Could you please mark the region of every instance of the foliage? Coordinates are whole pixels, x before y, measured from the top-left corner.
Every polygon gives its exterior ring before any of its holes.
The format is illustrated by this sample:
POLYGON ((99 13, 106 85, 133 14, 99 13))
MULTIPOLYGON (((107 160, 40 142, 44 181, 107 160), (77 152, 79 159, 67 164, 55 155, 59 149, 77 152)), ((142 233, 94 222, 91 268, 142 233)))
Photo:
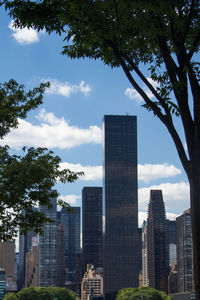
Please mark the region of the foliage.
POLYGON ((16 294, 18 299, 21 300, 32 300, 32 299, 36 300, 40 300, 41 298, 40 299, 40 294, 38 290, 37 289, 33 287, 28 287, 30 288, 25 288, 21 290, 16 294))
POLYGON ((15 293, 12 293, 11 292, 7 293, 4 297, 3 300, 18 300, 18 299, 15 293))
POLYGON ((7 300, 52 300, 56 299, 61 300, 75 300, 77 299, 75 293, 65 288, 55 287, 28 287, 30 288, 25 288, 19 291, 17 294, 9 293, 2 299, 7 300))
POLYGON ((129 288, 121 289, 118 293, 116 299, 117 300, 137 300, 141 299, 150 300, 170 300, 171 298, 172 297, 168 296, 163 292, 153 289, 149 287, 144 287, 140 288, 129 288))
MULTIPOLYGON (((11 239, 16 236, 20 226, 21 233, 25 233, 30 230, 41 233, 42 224, 47 221, 52 221, 43 214, 33 209, 37 206, 38 202, 42 205, 50 205, 50 198, 59 196, 56 190, 50 190, 58 180, 63 183, 75 181, 81 173, 74 173, 67 169, 60 170, 60 157, 54 155, 54 153, 44 148, 30 149, 23 148, 23 155, 11 155, 8 146, 0 147, 0 214, 1 218, 0 229, 0 240, 4 240, 11 239), (27 214, 21 213, 23 210, 27 214)), ((38 105, 42 103, 43 94, 46 87, 49 87, 49 83, 43 83, 38 87, 25 93, 24 85, 20 85, 13 79, 0 85, 0 138, 3 138, 11 129, 17 127, 19 118, 25 118, 27 114, 31 109, 35 109, 38 105)), ((57 203, 70 209, 67 204, 60 200, 57 203)))
MULTIPOLYGON (((31 148, 27 150, 24 147, 24 156, 13 155, 11 156, 8 151, 10 149, 6 146, 4 147, 0 147, 0 196, 1 200, 0 207, 1 224, 0 229, 0 233, 1 239, 5 239, 10 238, 17 233, 18 228, 19 226, 22 234, 32 229, 36 232, 41 232, 41 226, 46 221, 51 221, 50 219, 46 218, 44 214, 34 210, 38 202, 42 205, 50 205, 50 199, 58 196, 57 190, 50 190, 58 180, 62 182, 72 182, 78 178, 79 173, 74 173, 69 170, 60 170, 60 157, 53 155, 53 152, 43 148, 31 148), (25 209, 26 214, 19 213, 25 209)), ((68 205, 60 200, 58 204, 65 205, 68 205)))
POLYGON ((0 138, 3 138, 12 128, 16 128, 18 124, 18 118, 24 119, 29 111, 38 107, 38 105, 42 103, 43 94, 46 87, 49 87, 49 83, 41 83, 39 87, 33 89, 25 92, 23 85, 19 85, 15 80, 12 79, 7 82, 0 83, 0 138))

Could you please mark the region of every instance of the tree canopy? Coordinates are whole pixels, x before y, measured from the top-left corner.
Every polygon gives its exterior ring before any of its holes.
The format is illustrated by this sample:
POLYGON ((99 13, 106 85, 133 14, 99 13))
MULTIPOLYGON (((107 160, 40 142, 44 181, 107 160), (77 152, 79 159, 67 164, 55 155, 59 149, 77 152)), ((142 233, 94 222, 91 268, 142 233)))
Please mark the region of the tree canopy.
POLYGON ((172 297, 168 296, 163 292, 153 289, 149 287, 144 287, 140 288, 128 288, 120 290, 117 294, 116 299, 117 300, 137 300, 141 299, 150 300, 170 300, 171 298, 172 297))
POLYGON ((28 287, 30 288, 25 288, 15 294, 13 293, 9 293, 4 296, 3 300, 52 300, 56 299, 63 300, 76 300, 77 298, 74 292, 71 291, 65 288, 55 287, 28 287))

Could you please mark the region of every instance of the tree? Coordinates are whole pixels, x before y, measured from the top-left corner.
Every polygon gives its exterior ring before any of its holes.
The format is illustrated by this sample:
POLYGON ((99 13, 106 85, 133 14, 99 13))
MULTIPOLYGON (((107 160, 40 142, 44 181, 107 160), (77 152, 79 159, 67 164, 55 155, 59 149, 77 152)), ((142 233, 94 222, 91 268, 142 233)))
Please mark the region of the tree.
POLYGON ((55 287, 31 287, 20 290, 17 294, 9 293, 2 299, 7 300, 52 300, 56 299, 61 300, 74 300, 78 299, 75 293, 65 288, 55 287))
MULTIPOLYGON (((0 147, 0 221, 0 240, 4 240, 11 239, 17 235, 19 227, 22 234, 30 230, 34 230, 35 232, 42 233, 42 228, 43 222, 52 221, 43 214, 33 209, 38 203, 50 206, 50 199, 59 195, 56 190, 51 190, 57 180, 64 182, 73 182, 83 173, 74 173, 69 170, 60 170, 60 157, 54 155, 54 153, 44 148, 31 148, 29 149, 23 148, 24 155, 10 155, 8 146, 0 147), (23 211, 27 213, 20 213, 23 211)), ((18 124, 18 118, 25 118, 29 110, 36 108, 41 103, 45 88, 49 86, 49 83, 43 84, 31 91, 25 92, 23 85, 19 85, 16 81, 12 80, 0 85, 0 138, 2 138, 9 132, 11 128, 16 128, 18 124)), ((69 206, 60 200, 58 204, 69 207, 69 206)))
POLYGON ((12 293, 11 292, 7 293, 4 297, 3 300, 18 300, 18 299, 15 293, 12 293))
POLYGON ((149 287, 145 287, 141 288, 128 288, 119 290, 119 291, 117 294, 116 300, 137 300, 141 299, 150 300, 170 300, 171 298, 172 297, 168 296, 163 292, 153 289, 149 287))
POLYGON ((37 288, 41 296, 41 300, 46 300, 50 299, 50 300, 54 299, 63 300, 76 300, 76 294, 72 291, 65 288, 57 287, 41 287, 37 288), (47 294, 50 297, 48 298, 47 299, 47 294), (45 297, 46 295, 46 299, 45 297))
POLYGON ((17 299, 22 300, 41 300, 40 294, 38 290, 37 289, 33 287, 28 287, 30 288, 24 288, 19 291, 16 295, 17 295, 17 299))
POLYGON ((16 20, 14 24, 18 27, 28 26, 40 30, 45 29, 49 33, 54 32, 65 35, 63 53, 71 58, 84 58, 99 59, 112 68, 121 67, 134 89, 141 95, 145 102, 144 107, 155 114, 166 127, 175 145, 180 159, 189 181, 192 223, 195 289, 197 294, 197 299, 200 299, 200 229, 199 225, 200 207, 199 197, 200 193, 200 88, 199 84, 200 72, 197 56, 200 44, 200 4, 198 0, 145 0, 141 1, 117 0, 89 0, 85 1, 73 0, 54 1, 2 0, 12 17, 16 20), (174 120, 179 115, 185 136, 177 128, 174 120), (137 77, 145 85, 155 98, 149 97, 145 90, 138 84, 137 77), (148 69, 148 76, 141 71, 144 64, 148 69), (184 146, 186 140, 187 152, 184 146))

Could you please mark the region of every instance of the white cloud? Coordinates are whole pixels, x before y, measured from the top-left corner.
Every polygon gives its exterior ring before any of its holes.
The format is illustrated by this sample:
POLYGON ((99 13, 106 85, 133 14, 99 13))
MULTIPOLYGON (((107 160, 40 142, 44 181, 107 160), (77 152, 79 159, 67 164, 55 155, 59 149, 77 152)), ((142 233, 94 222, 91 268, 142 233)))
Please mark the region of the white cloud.
MULTIPOLYGON (((144 101, 143 99, 137 91, 133 88, 127 88, 124 93, 127 96, 132 100, 134 100, 138 103, 142 103, 144 101)), ((152 99, 154 96, 150 90, 145 86, 143 86, 143 90, 150 99, 152 99)), ((157 86, 156 82, 151 79, 152 78, 147 78, 147 79, 151 85, 152 85, 155 89, 157 86)))
POLYGON ((47 79, 49 78, 41 80, 45 82, 48 81, 50 82, 50 88, 46 89, 46 93, 48 94, 57 95, 61 95, 68 98, 73 94, 75 94, 79 92, 87 96, 89 95, 91 91, 91 86, 90 88, 89 84, 86 84, 85 81, 81 81, 79 85, 68 83, 70 82, 59 82, 58 80, 54 79, 47 79))
MULTIPOLYGON (((139 172, 139 180, 146 182, 149 182, 158 179, 172 177, 181 174, 181 171, 175 167, 175 166, 164 163, 165 164, 154 164, 156 165, 150 164, 140 165, 138 166, 139 172)), ((102 166, 84 166, 80 164, 72 164, 67 162, 63 162, 61 166, 63 168, 68 168, 73 171, 77 172, 78 171, 84 171, 85 175, 85 176, 81 177, 82 180, 101 180, 102 178, 102 166)))
POLYGON ((173 165, 170 165, 166 163, 162 163, 164 164, 150 164, 138 165, 138 179, 147 183, 154 180, 161 178, 166 178, 175 176, 181 174, 181 170, 177 168, 173 165))
POLYGON ((165 203, 166 212, 171 213, 171 212, 180 214, 181 213, 186 209, 189 207, 189 187, 188 183, 183 182, 179 182, 177 183, 165 183, 158 185, 149 186, 149 187, 140 188, 138 192, 138 199, 139 210, 144 211, 146 211, 148 207, 150 194, 150 190, 153 189, 161 189, 163 194, 163 199, 165 203))
POLYGON ((63 169, 65 168, 75 172, 82 171, 83 171, 85 175, 80 177, 80 180, 89 181, 97 180, 101 180, 102 178, 102 166, 84 166, 80 164, 74 164, 66 162, 64 162, 60 165, 62 170, 63 169))
POLYGON ((146 212, 142 211, 139 211, 138 214, 138 226, 141 227, 142 227, 143 221, 145 220, 146 222, 147 218, 147 212, 145 211, 146 212))
POLYGON ((71 205, 77 205, 77 200, 81 199, 81 195, 80 195, 68 194, 70 195, 60 196, 59 198, 64 201, 71 205))
POLYGON ((14 21, 12 20, 9 24, 9 29, 13 32, 12 35, 17 42, 22 45, 26 45, 40 41, 39 40, 39 36, 36 30, 29 28, 31 29, 26 28, 26 27, 22 29, 14 27, 14 21))
POLYGON ((52 113, 47 113, 43 108, 37 117, 40 122, 40 125, 34 125, 24 120, 19 120, 19 127, 11 131, 5 138, 5 139, 0 141, 1 145, 7 144, 13 148, 18 148, 24 146, 22 145, 29 146, 42 147, 66 149, 69 148, 73 148, 85 144, 91 143, 96 144, 100 144, 102 141, 102 133, 101 129, 97 126, 89 126, 89 128, 85 129, 70 125, 68 121, 63 118, 58 118, 52 113))

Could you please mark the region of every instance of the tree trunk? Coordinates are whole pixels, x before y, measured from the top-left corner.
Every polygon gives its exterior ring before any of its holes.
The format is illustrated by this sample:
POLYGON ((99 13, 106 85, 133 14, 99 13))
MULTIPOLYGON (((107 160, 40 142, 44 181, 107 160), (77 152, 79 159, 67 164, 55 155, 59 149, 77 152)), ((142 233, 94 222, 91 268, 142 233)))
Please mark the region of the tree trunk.
POLYGON ((191 214, 192 232, 193 248, 193 254, 194 276, 194 289, 196 293, 196 299, 199 300, 200 298, 200 159, 194 160, 192 164, 192 178, 189 179, 190 185, 190 192, 191 214))

